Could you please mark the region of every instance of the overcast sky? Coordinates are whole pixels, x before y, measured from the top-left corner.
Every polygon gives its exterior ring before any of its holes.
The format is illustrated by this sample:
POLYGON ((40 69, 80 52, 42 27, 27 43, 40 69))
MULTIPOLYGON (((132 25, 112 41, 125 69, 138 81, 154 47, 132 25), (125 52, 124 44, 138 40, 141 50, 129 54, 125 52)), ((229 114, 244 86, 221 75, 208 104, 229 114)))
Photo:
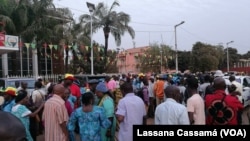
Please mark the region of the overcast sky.
MULTIPOLYGON (((229 44, 229 46, 237 49, 239 54, 244 54, 250 51, 250 0, 119 0, 120 6, 115 9, 118 12, 123 11, 131 16, 131 21, 130 25, 135 31, 135 39, 133 40, 127 33, 122 39, 122 43, 120 47, 126 49, 134 47, 133 42, 134 40, 136 47, 148 46, 151 43, 163 43, 168 45, 175 49, 174 26, 178 24, 182 21, 185 21, 185 23, 177 27, 177 46, 178 50, 186 51, 190 51, 195 43, 198 41, 214 45, 222 44, 226 48, 226 43, 233 41, 235 42, 229 44)), ((68 7, 74 15, 74 19, 78 19, 79 15, 89 13, 86 4, 87 0, 54 0, 55 7, 68 7)), ((93 35, 93 40, 94 40, 104 45, 104 36, 101 28, 99 31, 93 35)), ((103 2, 110 6, 113 0, 89 0, 88 2, 95 4, 103 2)), ((116 49, 117 47, 114 42, 114 38, 110 35, 109 42, 109 49, 116 49)))

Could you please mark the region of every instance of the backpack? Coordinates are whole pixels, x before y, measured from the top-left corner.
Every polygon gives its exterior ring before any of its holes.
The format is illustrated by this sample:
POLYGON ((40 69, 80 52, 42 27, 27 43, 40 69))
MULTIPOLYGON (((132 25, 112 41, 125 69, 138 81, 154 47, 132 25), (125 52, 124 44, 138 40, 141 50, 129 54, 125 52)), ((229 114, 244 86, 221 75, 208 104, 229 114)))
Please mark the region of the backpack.
POLYGON ((28 104, 27 106, 29 110, 31 110, 33 113, 36 109, 36 108, 33 101, 32 96, 32 95, 34 91, 33 90, 29 97, 28 104))
MULTIPOLYGON (((36 107, 34 101, 33 103, 32 95, 35 90, 33 91, 32 92, 30 96, 29 95, 28 106, 29 108, 32 112, 36 110, 38 107, 36 107)), ((44 96, 43 96, 39 90, 38 91, 41 96, 42 96, 43 100, 45 100, 44 96)))

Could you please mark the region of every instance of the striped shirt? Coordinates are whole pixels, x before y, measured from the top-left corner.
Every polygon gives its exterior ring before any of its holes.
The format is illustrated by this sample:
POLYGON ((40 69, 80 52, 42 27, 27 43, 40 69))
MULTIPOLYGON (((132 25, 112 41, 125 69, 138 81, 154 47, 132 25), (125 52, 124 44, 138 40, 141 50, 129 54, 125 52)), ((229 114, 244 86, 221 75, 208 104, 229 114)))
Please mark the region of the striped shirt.
POLYGON ((43 118, 45 129, 45 141, 67 141, 68 137, 66 137, 61 128, 60 124, 61 124, 66 121, 67 122, 69 117, 65 106, 65 101, 59 96, 55 94, 51 97, 51 98, 47 100, 44 106, 43 118))

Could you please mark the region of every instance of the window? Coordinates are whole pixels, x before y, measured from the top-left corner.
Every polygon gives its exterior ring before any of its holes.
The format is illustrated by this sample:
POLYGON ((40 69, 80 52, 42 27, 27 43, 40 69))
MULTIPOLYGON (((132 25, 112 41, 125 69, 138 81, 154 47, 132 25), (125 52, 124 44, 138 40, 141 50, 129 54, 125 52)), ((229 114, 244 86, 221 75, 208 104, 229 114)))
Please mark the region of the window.
POLYGON ((0 80, 0 90, 6 89, 5 88, 5 81, 4 80, 0 80))
MULTIPOLYGON (((21 82, 26 82, 28 84, 27 88, 30 89, 34 89, 35 80, 19 80, 21 85, 21 82)), ((11 80, 7 82, 7 86, 14 87, 15 87, 15 81, 17 80, 11 80)))
POLYGON ((245 77, 243 80, 243 87, 250 87, 250 78, 249 77, 245 77))

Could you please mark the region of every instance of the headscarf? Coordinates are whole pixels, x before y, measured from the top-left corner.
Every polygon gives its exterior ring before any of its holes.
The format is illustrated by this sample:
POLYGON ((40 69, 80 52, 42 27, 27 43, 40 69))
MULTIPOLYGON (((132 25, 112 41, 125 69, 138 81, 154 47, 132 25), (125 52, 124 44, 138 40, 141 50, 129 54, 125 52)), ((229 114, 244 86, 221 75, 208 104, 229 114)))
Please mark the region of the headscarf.
POLYGON ((101 92, 104 93, 108 91, 108 89, 104 82, 99 82, 97 86, 96 85, 96 90, 101 92))

